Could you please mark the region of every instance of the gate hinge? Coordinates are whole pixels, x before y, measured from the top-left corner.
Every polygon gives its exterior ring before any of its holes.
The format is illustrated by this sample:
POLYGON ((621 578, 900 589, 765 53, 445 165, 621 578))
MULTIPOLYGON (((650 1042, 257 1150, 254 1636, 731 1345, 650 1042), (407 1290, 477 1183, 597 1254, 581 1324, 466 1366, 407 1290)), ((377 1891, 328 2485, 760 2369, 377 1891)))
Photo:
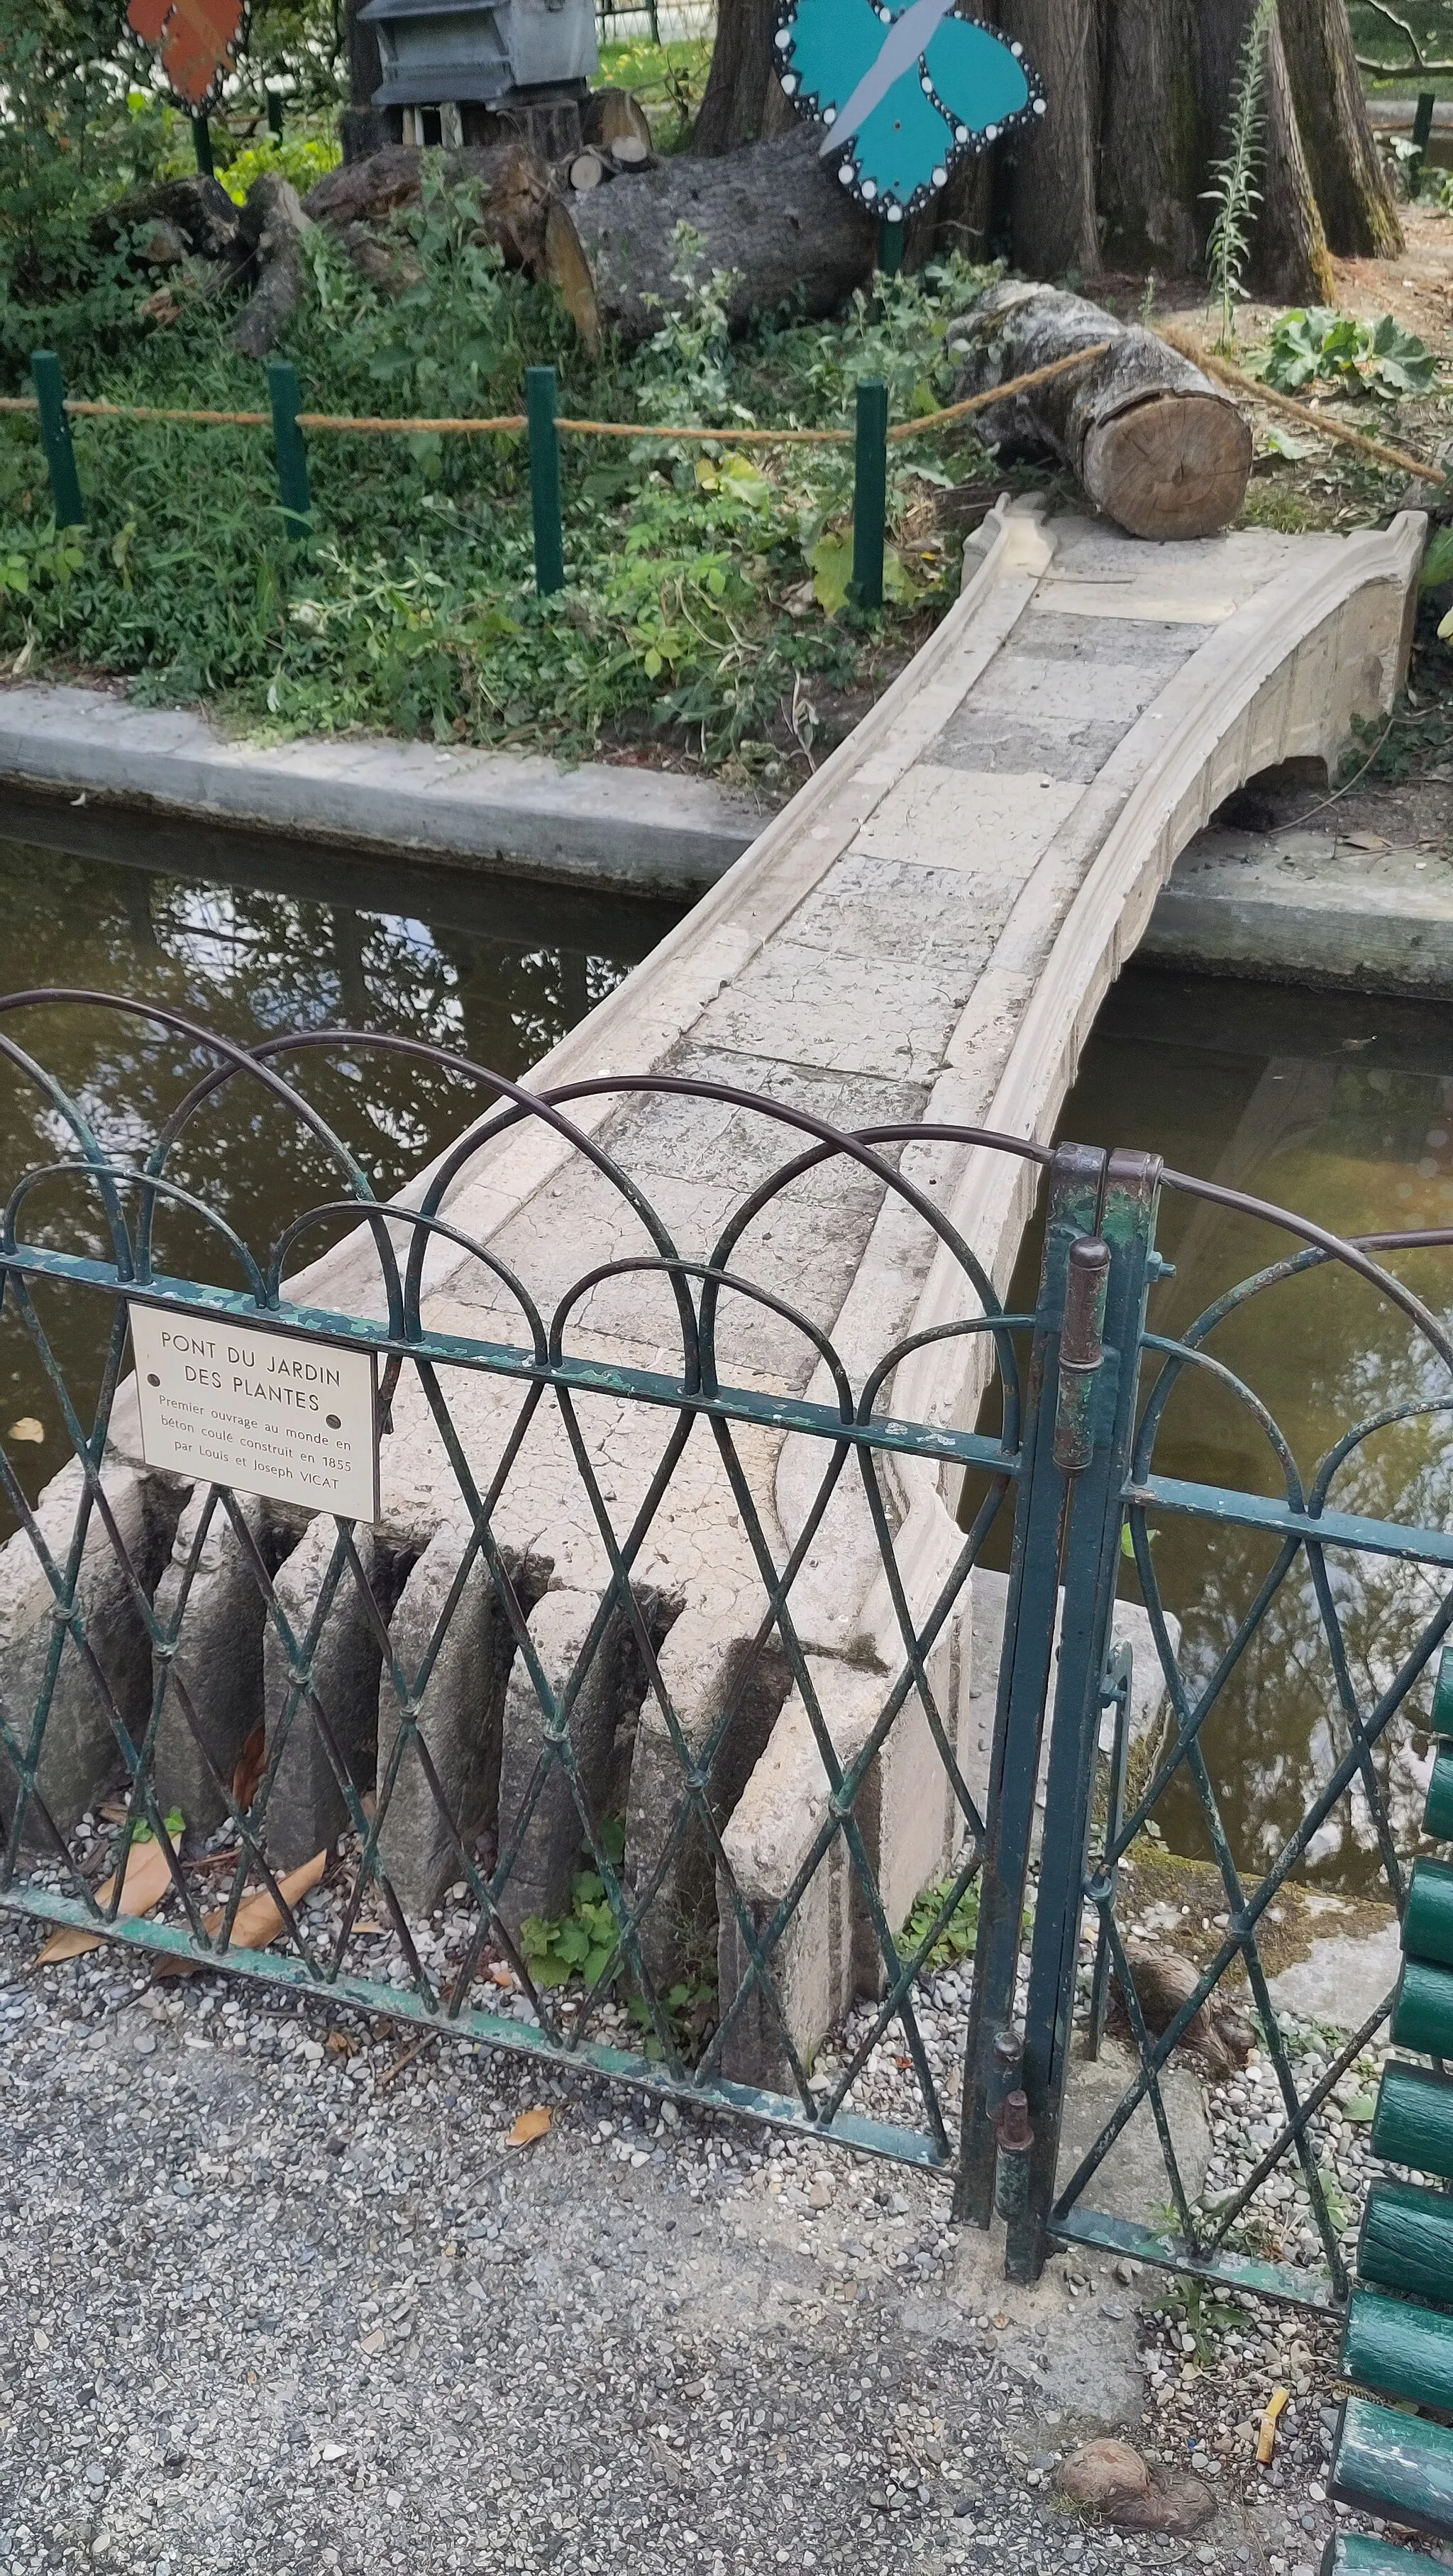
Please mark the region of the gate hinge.
POLYGON ((1089 1465, 1095 1445, 1095 1395, 1104 1357, 1103 1332, 1111 1252, 1103 1238, 1085 1235, 1070 1245, 1060 1349, 1056 1412, 1052 1448, 1053 1462, 1062 1475, 1078 1475, 1089 1465))

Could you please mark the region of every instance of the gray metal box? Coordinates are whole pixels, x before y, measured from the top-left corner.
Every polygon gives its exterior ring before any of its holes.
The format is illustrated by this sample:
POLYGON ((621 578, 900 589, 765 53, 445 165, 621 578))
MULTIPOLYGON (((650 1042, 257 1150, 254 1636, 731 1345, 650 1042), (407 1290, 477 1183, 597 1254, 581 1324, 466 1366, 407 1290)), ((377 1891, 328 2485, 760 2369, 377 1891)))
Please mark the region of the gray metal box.
POLYGON ((371 0, 359 15, 377 30, 384 79, 372 102, 378 108, 469 102, 496 103, 514 90, 583 85, 597 71, 599 58, 594 0, 371 0))

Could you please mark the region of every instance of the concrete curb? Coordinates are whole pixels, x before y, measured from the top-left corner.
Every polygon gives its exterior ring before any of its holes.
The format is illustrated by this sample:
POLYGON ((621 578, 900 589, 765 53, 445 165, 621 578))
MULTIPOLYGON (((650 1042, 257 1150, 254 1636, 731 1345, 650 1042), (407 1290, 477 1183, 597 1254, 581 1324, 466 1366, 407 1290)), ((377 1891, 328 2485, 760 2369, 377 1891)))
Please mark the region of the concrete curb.
POLYGON ((1453 864, 1428 850, 1377 847, 1297 828, 1255 836, 1212 826, 1190 842, 1157 900, 1138 953, 1145 959, 1198 972, 1305 986, 1427 998, 1453 993, 1453 864))
POLYGON ((307 740, 271 745, 226 742, 195 710, 145 710, 91 688, 23 683, 0 689, 0 779, 27 789, 93 796, 117 804, 255 827, 460 867, 655 896, 692 898, 715 883, 756 836, 767 817, 708 781, 597 762, 568 769, 540 756, 463 751, 373 737, 307 740))

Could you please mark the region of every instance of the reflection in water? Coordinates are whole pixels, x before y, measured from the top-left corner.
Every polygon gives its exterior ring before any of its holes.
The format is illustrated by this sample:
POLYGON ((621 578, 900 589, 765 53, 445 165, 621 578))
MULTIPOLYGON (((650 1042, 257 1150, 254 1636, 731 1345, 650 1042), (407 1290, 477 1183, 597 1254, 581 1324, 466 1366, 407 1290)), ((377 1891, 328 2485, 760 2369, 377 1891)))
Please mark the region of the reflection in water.
MULTIPOLYGON (((1182 980, 1142 970, 1127 973, 1102 1014, 1059 1128, 1077 1141, 1161 1151, 1169 1165, 1282 1204, 1346 1235, 1453 1224, 1453 1059, 1442 1014, 1412 1006, 1182 980)), ((1340 1677, 1304 1554, 1276 1593, 1218 1696, 1201 1739, 1234 1855, 1250 1878, 1278 1853, 1349 1744, 1348 1693, 1365 1717, 1392 1684, 1446 1591, 1433 1571, 1345 1550, 1326 1557, 1327 1599, 1346 1645, 1340 1677)), ((1345 1270, 1329 1264, 1266 1287, 1218 1324, 1207 1346, 1268 1408, 1307 1490, 1322 1459, 1353 1426, 1408 1405, 1446 1406, 1452 1391, 1443 1365, 1394 1306, 1345 1270)), ((1152 1540, 1161 1597, 1185 1624, 1180 1668, 1194 1698, 1220 1667, 1277 1556, 1259 1535, 1167 1515, 1152 1540)), ((1174 1338, 1237 1283, 1297 1248, 1273 1227, 1166 1190, 1157 1241, 1177 1272, 1151 1296, 1150 1330, 1174 1338)), ((1327 1502, 1340 1510, 1445 1531, 1453 1521, 1453 1414, 1440 1408, 1373 1432, 1335 1470, 1327 1502)), ((1205 1370, 1186 1370, 1170 1396, 1154 1452, 1158 1473, 1271 1494, 1287 1491, 1288 1468, 1251 1408, 1205 1370)), ((1377 1751, 1376 1766, 1402 1851, 1416 1840, 1425 1775, 1429 1681, 1420 1681, 1377 1751)), ((1322 1885, 1371 1892, 1381 1876, 1374 1817, 1358 1787, 1318 1832, 1309 1858, 1322 1885)), ((1156 1812, 1171 1849, 1211 1856, 1197 1794, 1182 1769, 1156 1812)), ((1399 1254, 1395 1272, 1439 1315, 1453 1316, 1453 1250, 1399 1254)), ((1022 1261, 1013 1298, 1033 1293, 1038 1242, 1022 1261)), ((1127 1562, 1121 1589, 1138 1598, 1135 1569, 1127 1562)))
MULTIPOLYGON (((558 1041, 651 947, 675 917, 663 908, 611 903, 466 876, 392 871, 381 862, 320 862, 315 853, 172 826, 121 826, 32 808, 22 819, 27 838, 0 843, 0 949, 6 990, 63 986, 120 993, 177 1011, 243 1044, 268 1032, 352 1025, 427 1041, 516 1077, 558 1041)), ((7 1039, 34 1050, 85 1116, 108 1153, 144 1155, 168 1113, 212 1061, 186 1039, 142 1020, 53 1005, 6 1014, 7 1039)), ((338 1167, 323 1145, 270 1105, 255 1084, 226 1086, 191 1123, 169 1170, 261 1255, 294 1214, 339 1196, 338 1167)), ((388 1194, 455 1135, 488 1099, 476 1083, 425 1063, 344 1050, 290 1059, 292 1079, 358 1157, 380 1194, 388 1194)), ((0 1350, 0 1437, 21 1421, 45 1436, 6 1443, 33 1494, 69 1453, 56 1400, 11 1301, 0 1350)), ((22 1075, 0 1080, 0 1189, 7 1195, 25 1170, 75 1150, 68 1124, 22 1075)), ((94 1397, 108 1313, 94 1293, 46 1286, 37 1303, 57 1359, 83 1416, 94 1397)), ((35 1240, 108 1258, 110 1246, 94 1191, 75 1181, 45 1183, 27 1202, 20 1231, 35 1240)), ((156 1266, 180 1274, 240 1284, 235 1262, 214 1232, 185 1210, 169 1209, 158 1218, 156 1266)))

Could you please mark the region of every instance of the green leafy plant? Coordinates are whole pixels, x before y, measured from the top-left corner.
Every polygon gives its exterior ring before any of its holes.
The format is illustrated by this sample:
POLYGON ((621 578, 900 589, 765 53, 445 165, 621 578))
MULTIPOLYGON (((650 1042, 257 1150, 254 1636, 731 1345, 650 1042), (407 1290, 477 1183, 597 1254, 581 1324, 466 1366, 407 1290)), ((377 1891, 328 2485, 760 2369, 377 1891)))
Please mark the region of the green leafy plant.
POLYGON ((1373 326, 1353 315, 1328 307, 1290 310, 1277 321, 1266 349, 1249 362, 1248 369, 1277 391, 1293 393, 1314 382, 1328 382, 1353 393, 1368 393, 1391 401, 1437 388, 1437 361, 1424 343, 1386 314, 1373 326))
POLYGON ((301 133, 278 139, 271 137, 243 146, 219 171, 222 183, 237 204, 243 203, 253 182, 265 172, 279 172, 303 195, 333 168, 342 156, 339 144, 330 137, 301 133))
MULTIPOLYGON (((520 1927, 520 1946, 536 1987, 548 1990, 563 1987, 576 1977, 592 1993, 610 1970, 609 1985, 619 1987, 629 2015, 646 2033, 644 2052, 649 2061, 661 2061, 665 2051, 646 2000, 628 1979, 624 1957, 617 1952, 618 1927, 605 1884, 593 1865, 579 1872, 573 1884, 571 1912, 562 1918, 527 1917, 520 1927)), ((696 2054, 714 2019, 716 1981, 713 1969, 690 1960, 683 1975, 657 1999, 680 2053, 689 2057, 696 2054)), ((618 1869, 624 1860, 625 1828, 620 1819, 609 1819, 601 1827, 601 1846, 612 1867, 618 1869)))
MULTIPOLYGON (((163 1818, 164 1828, 169 1840, 177 1842, 185 1831, 185 1818, 180 1808, 172 1808, 163 1818)), ((133 1844, 150 1842, 155 1839, 151 1825, 143 1819, 135 1819, 132 1824, 129 1839, 133 1844)))
POLYGON ((1440 588, 1453 580, 1453 526, 1443 526, 1435 529, 1428 542, 1420 572, 1419 583, 1420 590, 1428 591, 1440 588))
POLYGON ((1212 165, 1213 184, 1204 197, 1216 208, 1207 248, 1207 271, 1219 320, 1217 346, 1224 351, 1236 345, 1235 304, 1245 298, 1244 275, 1250 251, 1251 233, 1262 192, 1256 182, 1264 147, 1267 50, 1278 0, 1259 0, 1242 41, 1231 102, 1228 153, 1212 165))
MULTIPOLYGON (((960 1897, 925 1956, 924 1966, 933 1969, 951 1966, 974 1953, 976 1947, 980 1900, 980 1885, 976 1878, 960 1897)), ((897 1943, 900 1957, 914 1957, 953 1890, 954 1879, 946 1878, 920 1895, 897 1943)))

